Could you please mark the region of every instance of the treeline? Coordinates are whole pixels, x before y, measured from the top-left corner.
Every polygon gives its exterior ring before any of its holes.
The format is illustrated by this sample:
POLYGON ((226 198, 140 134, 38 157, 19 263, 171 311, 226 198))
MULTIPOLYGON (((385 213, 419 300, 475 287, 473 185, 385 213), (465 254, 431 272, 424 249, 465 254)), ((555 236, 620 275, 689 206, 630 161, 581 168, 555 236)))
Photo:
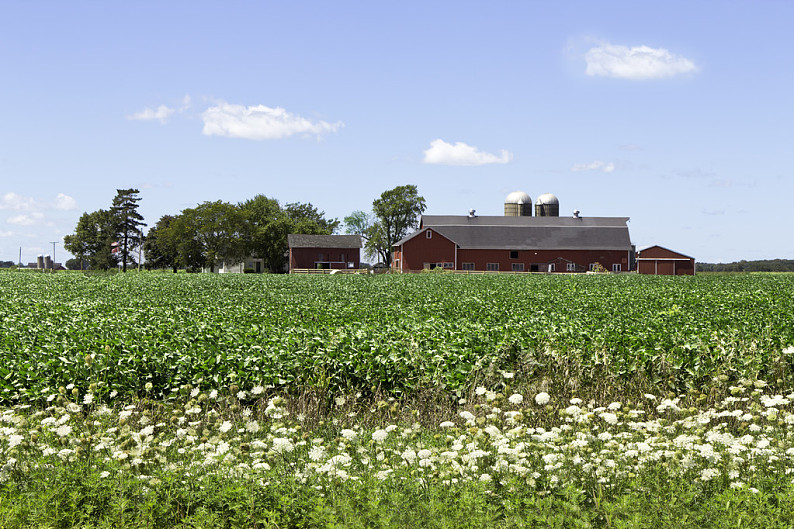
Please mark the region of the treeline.
MULTIPOLYGON (((119 189, 110 208, 82 214, 73 233, 64 237, 64 248, 76 257, 66 262, 67 268, 100 270, 120 267, 124 270, 141 263, 148 269, 164 269, 196 271, 206 268, 213 272, 218 263, 235 264, 249 257, 262 258, 266 269, 272 272, 284 272, 288 265, 288 234, 331 235, 340 228, 340 220, 328 218, 310 203, 289 203, 282 205, 278 200, 261 195, 236 204, 221 201, 205 202, 174 215, 164 215, 143 235, 144 219, 138 212, 140 198, 138 189, 119 189)), ((346 219, 346 232, 360 234, 365 242, 365 252, 391 263, 391 246, 414 227, 425 208, 425 200, 417 194, 416 186, 406 185, 387 191, 373 201, 373 214, 356 211, 346 219)))
POLYGON ((727 263, 697 263, 697 270, 700 272, 794 272, 794 260, 780 259, 775 259, 771 260, 756 260, 750 261, 742 260, 737 262, 727 263))

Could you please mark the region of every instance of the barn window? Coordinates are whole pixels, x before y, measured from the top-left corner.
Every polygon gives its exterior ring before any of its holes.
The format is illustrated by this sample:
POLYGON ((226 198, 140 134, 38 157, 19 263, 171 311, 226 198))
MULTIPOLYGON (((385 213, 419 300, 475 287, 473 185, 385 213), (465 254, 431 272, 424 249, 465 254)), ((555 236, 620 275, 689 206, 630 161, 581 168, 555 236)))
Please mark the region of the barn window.
POLYGON ((487 263, 486 266, 486 270, 489 271, 499 271, 499 263, 487 263))
POLYGON ((612 265, 612 272, 620 272, 621 270, 621 264, 617 263, 616 263, 612 265))
POLYGON ((522 263, 513 263, 512 266, 512 271, 515 272, 523 272, 524 270, 524 264, 522 263))
POLYGON ((426 237, 427 239, 431 239, 432 237, 432 232, 431 230, 427 230, 426 233, 426 237))
POLYGON ((462 263, 462 270, 467 270, 471 271, 475 270, 475 263, 464 263, 466 262, 462 263))
POLYGON ((518 259, 518 251, 510 251, 510 258, 513 259, 518 259))
POLYGON ((595 271, 596 269, 597 263, 590 263, 589 266, 589 271, 595 271))
POLYGON ((548 272, 555 272, 556 268, 556 267, 555 263, 550 263, 548 266, 548 272))
POLYGON ((575 272, 576 270, 576 264, 574 263, 567 263, 566 270, 569 272, 575 272))

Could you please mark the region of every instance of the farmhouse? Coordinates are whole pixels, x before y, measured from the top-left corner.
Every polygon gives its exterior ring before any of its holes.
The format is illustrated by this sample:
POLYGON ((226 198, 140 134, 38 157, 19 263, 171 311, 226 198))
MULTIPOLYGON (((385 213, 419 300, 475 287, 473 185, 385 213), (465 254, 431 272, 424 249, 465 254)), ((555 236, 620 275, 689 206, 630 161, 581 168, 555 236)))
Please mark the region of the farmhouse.
POLYGON ((508 195, 504 207, 505 216, 477 216, 474 210, 463 216, 435 215, 422 216, 419 229, 394 244, 392 269, 405 272, 436 268, 475 271, 542 272, 580 272, 599 270, 622 272, 633 269, 633 250, 627 224, 629 217, 582 217, 576 210, 571 217, 559 217, 559 200, 552 194, 541 195, 535 205, 535 217, 532 216, 532 200, 526 193, 518 191, 508 195))
POLYGON ((360 265, 360 250, 362 246, 361 235, 316 235, 288 234, 289 256, 289 266, 290 272, 296 269, 358 269, 360 265))
POLYGON ((639 274, 662 275, 695 275, 695 259, 660 246, 654 245, 640 250, 637 255, 637 270, 639 274))

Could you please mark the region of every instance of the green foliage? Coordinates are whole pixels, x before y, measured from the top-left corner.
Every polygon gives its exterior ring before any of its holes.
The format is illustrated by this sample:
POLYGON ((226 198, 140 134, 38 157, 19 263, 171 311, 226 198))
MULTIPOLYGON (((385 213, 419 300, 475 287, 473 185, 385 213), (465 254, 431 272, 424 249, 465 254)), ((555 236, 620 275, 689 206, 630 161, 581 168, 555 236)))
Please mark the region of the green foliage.
POLYGON ((750 261, 742 260, 737 262, 727 263, 697 263, 697 268, 699 272, 794 272, 794 260, 788 259, 776 259, 772 260, 758 260, 750 261))
POLYGON ((232 264, 237 263, 246 256, 246 239, 249 228, 244 213, 235 205, 220 201, 202 203, 194 208, 185 209, 172 223, 177 242, 177 250, 181 264, 188 267, 204 266, 213 270, 216 262, 222 260, 232 264))
POLYGON ((92 270, 105 270, 116 267, 119 257, 113 253, 113 243, 117 241, 118 229, 118 219, 111 211, 101 209, 91 213, 85 213, 79 218, 74 234, 64 236, 64 248, 78 258, 87 261, 92 270))
POLYGON ((24 395, 34 399, 57 386, 83 383, 89 374, 82 358, 90 352, 97 355, 93 366, 101 380, 124 392, 139 393, 146 382, 153 383, 158 396, 184 384, 227 385, 233 380, 269 384, 297 391, 308 388, 389 392, 400 396, 434 386, 457 392, 503 368, 529 380, 551 377, 567 387, 633 384, 678 392, 702 388, 716 376, 762 378, 776 384, 791 384, 794 357, 780 352, 794 344, 794 308, 788 301, 794 294, 794 275, 665 277, 645 276, 463 276, 442 274, 381 276, 183 275, 88 276, 80 274, 17 274, 0 272, 0 399, 8 401, 24 395))
POLYGON ((173 228, 175 217, 168 215, 164 215, 148 232, 143 244, 146 261, 145 265, 148 270, 170 268, 176 273, 179 261, 179 254, 178 250, 180 242, 173 228))
POLYGON ((387 268, 391 266, 392 246, 418 226, 420 217, 426 208, 425 198, 419 196, 416 185, 405 185, 383 192, 380 197, 373 201, 373 213, 376 220, 363 232, 366 236, 366 249, 372 255, 377 255, 382 258, 387 268))
POLYGON ((247 248, 249 254, 263 259, 266 268, 274 273, 284 272, 287 267, 288 242, 286 237, 290 234, 306 234, 327 235, 332 234, 339 224, 336 219, 330 220, 326 219, 323 213, 310 204, 288 203, 282 208, 278 201, 262 195, 258 195, 238 205, 245 214, 249 228, 247 234, 247 248))
POLYGON ((137 210, 141 199, 138 195, 140 193, 138 189, 118 189, 116 197, 114 197, 111 211, 117 219, 117 238, 122 266, 122 270, 126 273, 128 263, 136 264, 131 250, 141 247, 143 237, 140 228, 147 225, 143 222, 143 218, 137 210))

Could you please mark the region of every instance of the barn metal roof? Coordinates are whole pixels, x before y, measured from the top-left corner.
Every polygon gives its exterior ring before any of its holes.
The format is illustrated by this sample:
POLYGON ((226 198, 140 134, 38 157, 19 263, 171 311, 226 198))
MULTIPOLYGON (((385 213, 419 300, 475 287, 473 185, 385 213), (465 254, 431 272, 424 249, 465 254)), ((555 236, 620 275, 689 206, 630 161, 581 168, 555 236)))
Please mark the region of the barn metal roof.
POLYGON ((288 234, 288 246, 291 248, 362 248, 361 235, 318 235, 296 234, 288 234))
POLYGON ((408 236, 394 245, 399 246, 425 229, 430 228, 457 244, 461 249, 547 250, 631 250, 631 244, 627 223, 629 217, 591 217, 583 218, 561 217, 530 217, 486 216, 477 217, 457 216, 423 216, 421 224, 423 229, 408 236))

